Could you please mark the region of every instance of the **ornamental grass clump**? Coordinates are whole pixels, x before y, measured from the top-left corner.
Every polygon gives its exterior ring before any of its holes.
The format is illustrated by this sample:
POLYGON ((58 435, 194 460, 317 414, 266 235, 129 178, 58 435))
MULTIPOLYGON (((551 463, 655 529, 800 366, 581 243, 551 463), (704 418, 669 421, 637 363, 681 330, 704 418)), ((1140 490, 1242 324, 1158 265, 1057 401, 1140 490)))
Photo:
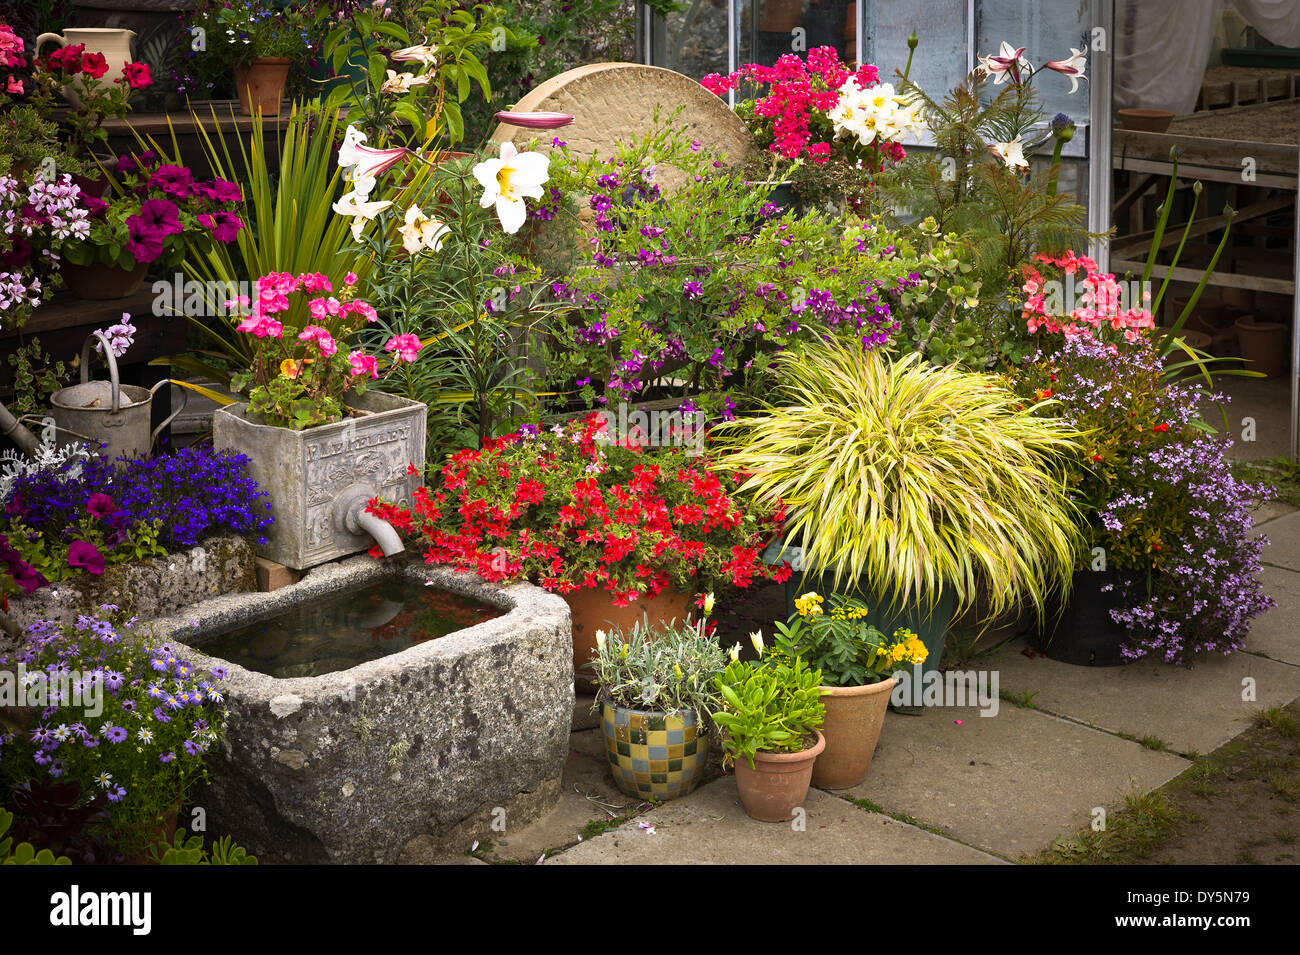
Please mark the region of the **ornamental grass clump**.
POLYGON ((1068 588, 1080 539, 1060 471, 1062 461, 1079 454, 1075 432, 1063 422, 1041 418, 998 378, 927 364, 915 353, 896 360, 855 347, 816 344, 781 356, 776 401, 759 413, 719 426, 718 435, 735 452, 721 459, 730 467, 750 474, 740 488, 763 507, 783 502, 790 519, 786 542, 802 547, 808 574, 832 574, 835 585, 851 590, 860 577, 878 600, 933 606, 946 587, 954 594, 958 608, 971 606, 978 596, 990 616, 1002 613, 1024 598, 1041 611, 1049 591, 1068 588))

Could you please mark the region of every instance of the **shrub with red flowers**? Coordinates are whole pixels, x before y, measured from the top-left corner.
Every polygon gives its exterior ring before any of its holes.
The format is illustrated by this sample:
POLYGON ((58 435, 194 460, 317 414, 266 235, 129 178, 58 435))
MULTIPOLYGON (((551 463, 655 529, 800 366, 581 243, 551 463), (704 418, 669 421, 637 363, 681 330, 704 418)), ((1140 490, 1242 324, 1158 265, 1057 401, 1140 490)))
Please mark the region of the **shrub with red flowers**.
POLYGON ((1149 288, 1135 294, 1133 285, 1126 286, 1117 281, 1113 274, 1101 273, 1094 259, 1068 251, 1058 256, 1037 254, 1032 257, 1034 261, 1050 268, 1046 279, 1033 265, 1025 265, 1022 290, 1026 297, 1022 313, 1029 334, 1044 332, 1069 339, 1080 337, 1110 342, 1136 343, 1143 330, 1154 328, 1149 288))
POLYGON ((728 76, 709 74, 700 82, 707 89, 720 97, 737 90, 743 95, 766 88, 766 94, 738 101, 737 112, 754 134, 759 145, 780 158, 805 161, 785 173, 804 200, 820 205, 827 200, 855 205, 869 192, 871 175, 907 156, 900 141, 915 130, 915 118, 888 84, 880 84, 877 67, 864 63, 855 69, 841 62, 833 46, 810 49, 805 60, 794 54, 785 54, 772 67, 749 63, 728 76))
MULTIPOLYGON (((236 330, 254 337, 251 368, 232 377, 232 389, 249 393, 248 411, 272 425, 298 430, 342 420, 345 394, 363 394, 370 379, 381 379, 379 358, 360 349, 348 350, 364 328, 379 319, 376 310, 368 303, 354 298, 356 276, 349 273, 337 295, 328 277, 320 273, 271 273, 256 280, 256 299, 250 302, 245 296, 231 303, 244 311, 236 330), (305 295, 312 323, 298 329, 286 327, 279 317, 292 310, 291 295, 305 295)), ((415 363, 422 345, 418 336, 408 333, 391 336, 383 348, 392 355, 385 376, 402 362, 415 363)))
POLYGON ((60 93, 69 108, 63 123, 70 133, 71 145, 75 154, 89 155, 94 145, 108 140, 102 125, 106 118, 120 119, 126 115, 132 94, 153 85, 149 66, 142 62, 131 62, 111 70, 103 54, 85 51, 84 43, 56 48, 36 58, 34 81, 37 86, 32 103, 47 109, 64 103, 55 102, 60 93))
POLYGON ((747 514, 732 497, 738 482, 734 476, 714 472, 706 456, 691 456, 680 450, 615 445, 609 440, 605 417, 595 414, 544 430, 534 426, 451 456, 433 488, 419 488, 410 510, 373 502, 371 510, 423 544, 426 562, 452 565, 494 582, 522 578, 564 595, 587 587, 607 590, 618 607, 673 587, 687 591, 705 591, 718 579, 743 588, 760 579, 786 580, 789 567, 769 568, 758 559, 762 547, 779 532, 782 515, 747 514))
POLYGON ((234 240, 244 225, 238 214, 243 192, 237 184, 221 179, 199 180, 188 167, 160 163, 153 151, 146 151, 137 156, 126 155, 117 160, 110 177, 113 193, 107 200, 83 194, 78 201, 89 217, 90 229, 83 241, 64 241, 60 254, 72 264, 88 265, 96 262, 129 270, 141 263, 160 262, 170 268, 178 266, 190 248, 202 254, 215 242, 228 243, 234 240))

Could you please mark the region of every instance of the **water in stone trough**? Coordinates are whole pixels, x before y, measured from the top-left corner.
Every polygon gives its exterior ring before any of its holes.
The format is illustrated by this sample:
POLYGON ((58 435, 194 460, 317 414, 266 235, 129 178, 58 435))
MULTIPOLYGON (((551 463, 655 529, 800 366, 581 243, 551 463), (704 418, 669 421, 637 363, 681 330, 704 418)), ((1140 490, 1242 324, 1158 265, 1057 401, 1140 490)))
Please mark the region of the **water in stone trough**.
POLYGON ((203 641, 199 648, 205 653, 277 678, 308 677, 344 670, 502 615, 503 610, 433 586, 408 576, 397 576, 290 609, 273 617, 241 626, 203 641))

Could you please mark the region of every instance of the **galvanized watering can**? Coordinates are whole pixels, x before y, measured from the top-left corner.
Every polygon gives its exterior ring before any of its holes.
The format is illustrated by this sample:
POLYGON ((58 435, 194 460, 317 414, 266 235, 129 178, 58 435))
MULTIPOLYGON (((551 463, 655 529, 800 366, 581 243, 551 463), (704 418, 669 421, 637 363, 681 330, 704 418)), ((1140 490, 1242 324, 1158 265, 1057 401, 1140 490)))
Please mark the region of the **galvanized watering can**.
POLYGON ((182 390, 180 406, 161 424, 150 432, 152 398, 169 382, 166 378, 150 388, 120 384, 116 359, 106 338, 98 331, 87 338, 81 353, 80 384, 61 389, 51 396, 52 413, 61 446, 79 439, 107 445, 101 453, 107 458, 148 454, 161 431, 184 409, 187 398, 182 390), (100 342, 108 364, 111 381, 88 381, 91 345, 97 338, 100 342))

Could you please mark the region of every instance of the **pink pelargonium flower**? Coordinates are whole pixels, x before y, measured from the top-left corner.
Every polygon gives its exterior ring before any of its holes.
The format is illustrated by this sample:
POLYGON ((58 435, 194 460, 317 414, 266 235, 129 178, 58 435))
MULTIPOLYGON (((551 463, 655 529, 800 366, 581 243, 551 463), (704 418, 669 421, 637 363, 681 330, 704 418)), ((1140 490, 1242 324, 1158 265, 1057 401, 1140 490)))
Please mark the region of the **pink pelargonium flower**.
POLYGON ((500 111, 495 114, 495 119, 500 123, 528 129, 555 129, 567 126, 574 122, 574 116, 570 114, 542 111, 526 111, 522 112, 500 111))
POLYGON ((310 292, 332 292, 333 288, 332 284, 327 276, 322 273, 304 273, 298 276, 298 280, 301 288, 305 291, 310 292))
POLYGON ((339 317, 341 307, 339 301, 332 297, 320 297, 313 299, 309 302, 309 309, 313 318, 317 320, 323 320, 329 317, 339 317))
POLYGON ((250 333, 259 338, 270 337, 280 339, 283 335, 283 325, 279 321, 264 315, 255 315, 247 318, 237 326, 237 331, 250 333))
POLYGON ((369 323, 375 323, 378 319, 378 312, 368 303, 361 300, 343 304, 340 309, 341 314, 346 315, 355 314, 360 315, 369 323))
POLYGON ((299 340, 305 342, 315 341, 324 357, 332 357, 337 351, 337 345, 327 330, 319 326, 309 324, 298 335, 299 340))
POLYGON ((358 276, 353 272, 348 272, 344 278, 344 283, 346 287, 351 287, 356 285, 358 281, 358 276))
POLYGON ((377 358, 355 350, 348 357, 351 368, 352 377, 360 377, 368 375, 372 379, 378 378, 377 363, 377 358))
POLYGON ((410 333, 396 335, 384 345, 385 351, 394 352, 397 359, 411 363, 417 360, 418 354, 422 346, 417 335, 410 333))

